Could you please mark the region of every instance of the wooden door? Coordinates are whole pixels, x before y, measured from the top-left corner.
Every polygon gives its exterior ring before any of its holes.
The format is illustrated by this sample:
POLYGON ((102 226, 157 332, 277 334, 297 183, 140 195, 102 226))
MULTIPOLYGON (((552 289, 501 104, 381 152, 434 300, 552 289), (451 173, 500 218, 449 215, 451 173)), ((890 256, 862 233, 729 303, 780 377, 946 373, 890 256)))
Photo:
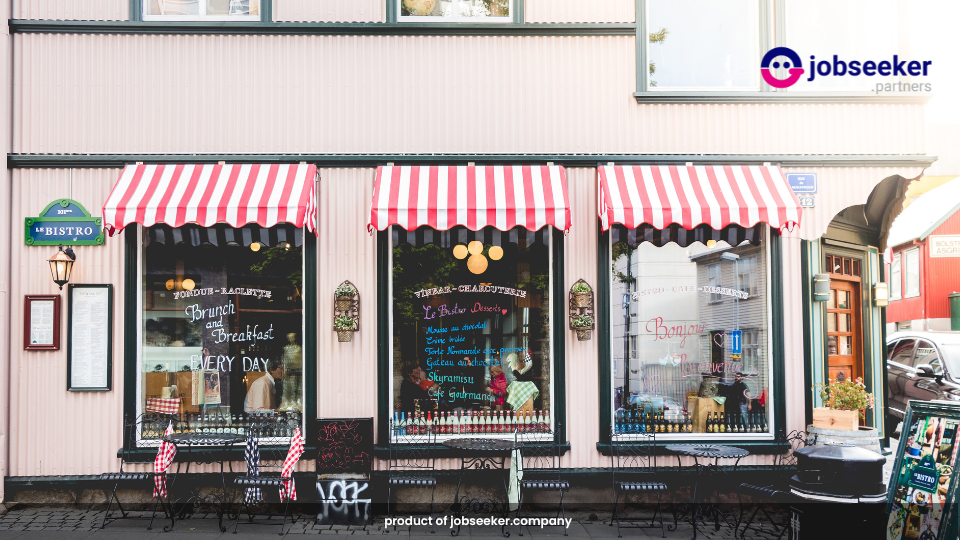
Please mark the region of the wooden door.
POLYGON ((830 298, 827 303, 827 349, 830 379, 835 380, 842 374, 845 379, 863 377, 862 353, 861 355, 862 344, 860 308, 860 282, 831 279, 830 298))

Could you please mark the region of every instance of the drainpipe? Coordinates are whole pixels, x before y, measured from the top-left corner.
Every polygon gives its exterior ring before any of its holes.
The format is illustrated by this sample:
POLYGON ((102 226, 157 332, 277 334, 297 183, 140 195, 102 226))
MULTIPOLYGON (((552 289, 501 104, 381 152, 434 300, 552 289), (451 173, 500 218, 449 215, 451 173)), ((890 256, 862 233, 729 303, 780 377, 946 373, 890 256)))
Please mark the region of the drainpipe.
MULTIPOLYGON (((9 434, 9 405, 11 364, 14 351, 11 336, 10 328, 15 307, 9 293, 12 261, 12 253, 16 240, 13 230, 13 212, 6 212, 6 219, 0 219, 0 238, 6 239, 0 253, 0 395, 0 457, 0 503, 6 501, 4 480, 9 474, 9 451, 10 447, 9 434)), ((12 101, 13 73, 12 45, 8 22, 11 17, 13 0, 0 3, 0 17, 3 30, 2 43, 0 47, 0 72, 7 73, 7 85, 0 85, 0 101, 3 112, 0 116, 2 123, 0 127, 0 146, 4 154, 3 172, 0 176, 0 208, 10 209, 12 198, 12 175, 7 166, 6 155, 11 152, 13 105, 12 101)), ((0 513, 5 513, 5 508, 0 505, 0 513)))

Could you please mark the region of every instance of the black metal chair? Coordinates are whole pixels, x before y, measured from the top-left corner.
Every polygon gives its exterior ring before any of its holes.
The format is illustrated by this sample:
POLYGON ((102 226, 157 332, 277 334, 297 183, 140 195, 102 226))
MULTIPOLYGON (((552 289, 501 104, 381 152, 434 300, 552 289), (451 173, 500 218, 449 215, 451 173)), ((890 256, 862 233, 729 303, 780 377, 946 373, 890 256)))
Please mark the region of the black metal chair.
MULTIPOLYGON (((132 419, 126 414, 123 427, 123 443, 120 453, 120 472, 104 473, 100 475, 100 481, 113 482, 114 485, 102 523, 101 528, 118 519, 131 518, 123 508, 117 495, 117 491, 121 483, 148 485, 152 493, 154 486, 154 478, 158 475, 152 471, 146 472, 134 472, 124 469, 133 463, 143 463, 143 456, 137 456, 137 450, 148 449, 158 452, 161 442, 161 438, 169 424, 173 421, 175 430, 179 425, 179 416, 154 413, 147 413, 132 419), (121 513, 121 517, 111 517, 111 508, 114 500, 121 513)), ((147 530, 151 530, 158 506, 162 508, 166 517, 170 518, 173 525, 173 514, 168 501, 161 497, 157 497, 147 530)), ((148 466, 152 468, 153 461, 151 457, 148 466)), ((166 471, 160 475, 166 477, 166 471)))
MULTIPOLYGON (((234 499, 239 498, 239 507, 237 511, 234 534, 238 532, 239 525, 276 525, 275 516, 269 509, 273 506, 265 500, 264 493, 275 493, 279 499, 279 490, 282 482, 292 480, 292 476, 282 477, 282 470, 290 445, 290 438, 295 430, 288 425, 285 417, 252 416, 248 430, 248 440, 251 435, 256 438, 259 456, 255 471, 249 462, 246 474, 235 478, 234 485, 237 490, 234 499), (250 501, 247 496, 248 490, 259 490, 259 501, 250 501), (257 521, 254 519, 259 513, 266 515, 266 520, 257 521), (247 521, 240 521, 241 514, 247 514, 247 521)), ((289 496, 284 505, 283 519, 279 522, 280 528, 279 535, 283 535, 287 518, 290 517, 290 500, 289 496)), ((298 520, 292 517, 291 525, 298 520)))
MULTIPOLYGON (((569 481, 563 479, 560 464, 560 441, 561 427, 558 422, 555 433, 548 428, 535 428, 522 433, 516 432, 515 437, 519 449, 522 466, 522 478, 518 480, 519 494, 519 499, 516 517, 520 520, 524 494, 528 492, 551 491, 559 493, 559 503, 557 516, 566 518, 563 506, 563 494, 570 489, 569 481)), ((564 537, 568 534, 564 526, 564 537)), ((522 527, 519 534, 523 536, 522 527)))
POLYGON ((797 463, 795 452, 806 445, 805 433, 801 431, 792 431, 788 436, 781 432, 777 438, 777 442, 789 444, 791 448, 786 453, 775 456, 772 473, 775 477, 775 482, 767 485, 756 485, 743 482, 738 489, 738 500, 740 507, 740 522, 745 526, 740 534, 742 540, 758 515, 761 511, 774 528, 774 533, 779 533, 777 540, 783 538, 786 533, 792 529, 790 521, 778 524, 769 513, 764 505, 772 503, 781 507, 791 500, 790 489, 788 483, 788 472, 795 468, 797 463), (743 519, 744 508, 742 497, 745 495, 749 495, 752 501, 757 507, 748 520, 743 519))
MULTIPOLYGON (((654 433, 624 435, 616 434, 611 428, 611 468, 615 500, 613 516, 610 525, 616 520, 618 531, 618 537, 622 537, 621 528, 657 528, 656 519, 659 514, 662 533, 664 538, 666 530, 663 518, 662 499, 668 488, 667 484, 661 481, 657 465, 654 433), (655 493, 657 497, 656 508, 649 525, 622 525, 618 505, 621 495, 626 499, 629 493, 655 493)), ((628 522, 639 521, 643 518, 622 519, 628 522)))
MULTIPOLYGON (((430 515, 433 516, 437 479, 435 475, 437 436, 436 423, 428 423, 424 418, 407 420, 401 425, 395 425, 391 419, 389 423, 389 448, 387 508, 386 516, 390 516, 390 507, 393 489, 408 488, 431 489, 430 515)), ((388 533, 386 525, 383 530, 383 535, 388 533)), ((435 533, 435 526, 432 526, 431 533, 435 533)))

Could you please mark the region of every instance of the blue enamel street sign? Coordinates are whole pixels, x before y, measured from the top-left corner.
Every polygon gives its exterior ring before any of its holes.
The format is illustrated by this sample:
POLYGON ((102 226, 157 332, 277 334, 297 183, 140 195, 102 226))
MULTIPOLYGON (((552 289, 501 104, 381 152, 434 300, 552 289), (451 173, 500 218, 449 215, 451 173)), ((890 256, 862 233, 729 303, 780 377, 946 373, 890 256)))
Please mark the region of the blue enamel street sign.
POLYGON ((25 245, 102 245, 104 241, 104 236, 101 225, 101 218, 92 216, 77 202, 67 199, 62 199, 53 202, 44 209, 39 217, 31 218, 25 218, 25 245))
POLYGON ((816 194, 818 189, 817 186, 817 173, 787 173, 786 176, 791 189, 794 193, 801 194, 816 194))

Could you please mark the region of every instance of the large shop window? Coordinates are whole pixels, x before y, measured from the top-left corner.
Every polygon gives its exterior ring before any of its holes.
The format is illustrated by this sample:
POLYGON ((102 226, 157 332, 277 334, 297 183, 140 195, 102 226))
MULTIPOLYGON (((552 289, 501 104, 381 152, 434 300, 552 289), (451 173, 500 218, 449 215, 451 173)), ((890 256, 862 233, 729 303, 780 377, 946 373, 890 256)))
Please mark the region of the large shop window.
POLYGON ((647 30, 648 90, 759 90, 759 39, 760 19, 757 0, 647 0, 647 30), (704 47, 703 43, 710 43, 710 47, 704 47))
POLYGON ((719 240, 686 243, 676 237, 657 242, 644 241, 648 227, 634 230, 616 224, 611 230, 611 342, 613 373, 613 406, 616 432, 629 435, 649 431, 680 436, 698 432, 714 436, 762 436, 770 432, 769 415, 772 383, 769 352, 768 255, 762 224, 749 229, 731 228, 719 240), (639 339, 639 349, 628 345, 639 339))
POLYGON ((257 21, 261 20, 260 7, 260 0, 142 0, 143 19, 147 21, 156 20, 170 21, 179 20, 186 21, 209 20, 234 21, 257 21))
POLYGON ((494 22, 508 23, 513 22, 514 6, 515 0, 396 0, 399 22, 494 22))
POLYGON ((142 258, 142 309, 138 412, 177 414, 182 431, 243 434, 251 421, 271 418, 277 426, 275 436, 288 436, 300 425, 303 406, 303 230, 290 225, 230 227, 222 224, 209 227, 156 225, 143 229, 142 258))
POLYGON ((438 424, 441 437, 450 436, 503 434, 512 438, 514 431, 532 423, 550 426, 553 406, 550 292, 551 280, 551 259, 550 226, 533 232, 517 226, 504 232, 489 226, 475 232, 459 226, 441 232, 425 226, 409 232, 392 226, 392 326, 391 389, 393 420, 398 431, 417 416, 438 424))

